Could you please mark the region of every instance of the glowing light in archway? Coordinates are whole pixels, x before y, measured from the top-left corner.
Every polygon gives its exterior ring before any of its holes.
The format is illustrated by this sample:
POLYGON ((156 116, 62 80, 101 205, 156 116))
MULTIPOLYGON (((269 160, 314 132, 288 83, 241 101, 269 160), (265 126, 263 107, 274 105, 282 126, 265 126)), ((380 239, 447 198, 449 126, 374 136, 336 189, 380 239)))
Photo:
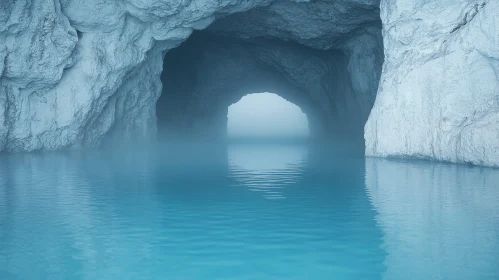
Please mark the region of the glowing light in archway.
POLYGON ((236 103, 229 106, 228 113, 228 124, 227 129, 229 137, 244 138, 303 138, 309 136, 309 126, 306 114, 302 112, 300 108, 292 103, 277 95, 272 93, 254 93, 245 96, 236 103))

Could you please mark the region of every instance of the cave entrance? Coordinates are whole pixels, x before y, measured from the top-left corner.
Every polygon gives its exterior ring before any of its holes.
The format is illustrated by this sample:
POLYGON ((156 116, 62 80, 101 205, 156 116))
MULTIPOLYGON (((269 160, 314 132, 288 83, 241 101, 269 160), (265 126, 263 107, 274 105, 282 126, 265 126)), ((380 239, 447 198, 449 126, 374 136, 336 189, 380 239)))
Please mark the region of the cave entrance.
POLYGON ((159 139, 171 139, 176 137, 223 139, 227 139, 228 119, 228 108, 249 93, 275 92, 284 99, 299 107, 308 119, 309 138, 314 140, 355 140, 363 143, 364 127, 375 99, 383 60, 383 50, 381 36, 380 22, 376 19, 369 25, 362 25, 342 35, 317 41, 302 41, 268 36, 243 37, 238 36, 239 32, 232 33, 227 30, 232 25, 225 24, 230 17, 216 22, 206 29, 193 32, 188 39, 175 48, 168 50, 164 56, 162 78, 163 90, 156 107, 158 133, 159 139))
MULTIPOLYGON (((227 139, 229 116, 229 107, 234 104, 237 109, 238 101, 259 97, 259 93, 278 92, 269 96, 275 102, 279 100, 295 108, 303 117, 300 121, 300 126, 306 126, 307 133, 301 133, 300 138, 308 138, 308 134, 316 136, 325 128, 327 116, 319 102, 313 100, 313 96, 306 93, 302 86, 298 86, 291 82, 286 74, 265 62, 261 61, 260 52, 265 51, 267 46, 263 44, 249 44, 243 41, 216 35, 204 31, 194 33, 189 39, 176 48, 169 51, 164 58, 164 69, 162 75, 163 91, 157 103, 156 110, 158 125, 158 135, 161 140, 166 140, 174 138, 192 138, 227 139)), ((271 109, 262 107, 255 110, 271 109)))
POLYGON ((258 141, 262 140, 267 141, 299 141, 306 140, 309 136, 309 125, 307 116, 299 107, 276 94, 267 92, 263 93, 256 93, 245 95, 237 102, 228 107, 227 122, 227 135, 230 141, 258 141))

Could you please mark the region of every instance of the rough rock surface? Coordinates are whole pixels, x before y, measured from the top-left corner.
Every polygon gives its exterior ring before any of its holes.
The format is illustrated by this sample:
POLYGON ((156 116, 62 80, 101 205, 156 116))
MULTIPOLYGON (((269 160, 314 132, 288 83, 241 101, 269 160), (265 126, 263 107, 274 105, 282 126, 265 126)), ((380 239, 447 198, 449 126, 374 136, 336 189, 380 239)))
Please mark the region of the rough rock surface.
MULTIPOLYGON (((270 20, 265 25, 272 25, 274 34, 257 34, 263 25, 255 26, 257 36, 277 36, 318 48, 335 45, 339 48, 349 48, 347 42, 366 33, 362 30, 377 18, 378 4, 376 0, 368 1, 348 0, 333 2, 324 0, 311 2, 257 0, 251 1, 228 0, 224 1, 199 0, 185 1, 147 1, 135 0, 119 1, 99 0, 95 1, 69 0, 48 1, 34 0, 8 1, 0 3, 0 150, 15 151, 25 151, 97 145, 107 138, 148 137, 156 132, 156 102, 161 92, 162 55, 182 42, 196 29, 204 29, 218 18, 231 19, 233 14, 237 18, 253 8, 262 7, 255 12, 263 17, 274 17, 277 21, 270 20), (282 13, 278 16, 272 15, 277 10, 282 13), (372 12, 365 18, 366 11, 372 12)), ((354 61, 348 66, 350 70, 358 67, 354 61)), ((376 88, 370 88, 370 94, 374 96, 376 88)), ((355 48, 351 48, 353 56, 356 61, 355 48)))
POLYGON ((363 32, 366 27, 379 26, 380 22, 379 11, 379 0, 344 0, 328 1, 320 0, 318 1, 299 1, 295 2, 285 1, 276 1, 271 5, 256 8, 244 13, 238 13, 222 18, 209 27, 210 30, 229 36, 245 39, 251 39, 260 37, 275 38, 286 41, 293 41, 305 46, 325 50, 335 48, 349 38, 356 36, 358 32, 363 32))
POLYGON ((208 29, 214 33, 248 41, 275 39, 322 51, 340 51, 345 56, 351 84, 361 120, 366 118, 375 99, 375 104, 365 128, 366 154, 373 156, 407 156, 499 166, 499 30, 499 2, 490 0, 451 0, 439 1, 403 0, 372 0, 327 0, 305 1, 267 0, 184 0, 180 1, 160 0, 53 0, 2 0, 0 4, 0 151, 26 151, 98 145, 104 140, 111 138, 149 137, 156 133, 156 102, 162 93, 160 76, 162 71, 164 54, 187 39, 194 30, 208 29), (376 93, 383 59, 384 63, 377 98, 376 93), (380 12, 384 40, 380 36, 380 12))
POLYGON ((404 1, 384 0, 381 5, 383 25, 383 35, 385 50, 385 61, 376 102, 365 128, 366 152, 367 156, 383 156, 414 157, 491 166, 499 166, 499 1, 404 1))
POLYGON ((356 37, 360 29, 377 17, 377 1, 323 1, 305 2, 260 0, 248 1, 231 0, 221 1, 202 0, 182 1, 143 1, 135 0, 119 1, 99 0, 95 1, 69 0, 50 1, 32 0, 8 1, 0 2, 0 150, 15 151, 26 151, 95 145, 110 137, 128 138, 153 135, 156 130, 156 119, 155 104, 161 93, 160 75, 162 70, 162 55, 182 42, 196 29, 204 29, 218 18, 230 18, 230 14, 244 15, 245 11, 264 6, 262 16, 273 17, 268 11, 278 10, 282 12, 277 23, 269 21, 277 35, 295 34, 284 39, 298 41, 311 31, 317 35, 306 44, 318 47, 336 44, 338 48, 348 46, 346 42, 356 37), (363 15, 366 10, 375 11, 369 17, 354 19, 356 15, 363 15), (338 39, 344 37, 344 45, 340 46, 338 39), (309 15, 300 22, 295 18, 309 15), (338 21, 346 23, 337 28, 338 21), (330 36, 321 39, 325 33, 330 36))

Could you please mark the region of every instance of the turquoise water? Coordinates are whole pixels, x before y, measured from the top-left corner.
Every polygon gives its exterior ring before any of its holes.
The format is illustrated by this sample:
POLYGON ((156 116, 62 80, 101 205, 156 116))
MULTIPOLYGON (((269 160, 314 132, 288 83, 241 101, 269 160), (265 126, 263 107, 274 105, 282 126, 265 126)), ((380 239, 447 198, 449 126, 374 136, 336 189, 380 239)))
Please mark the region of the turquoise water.
POLYGON ((0 279, 307 279, 499 279, 499 170, 441 163, 364 158, 342 152, 297 145, 258 145, 240 144, 227 147, 186 147, 170 146, 141 150, 101 151, 0 155, 0 279))

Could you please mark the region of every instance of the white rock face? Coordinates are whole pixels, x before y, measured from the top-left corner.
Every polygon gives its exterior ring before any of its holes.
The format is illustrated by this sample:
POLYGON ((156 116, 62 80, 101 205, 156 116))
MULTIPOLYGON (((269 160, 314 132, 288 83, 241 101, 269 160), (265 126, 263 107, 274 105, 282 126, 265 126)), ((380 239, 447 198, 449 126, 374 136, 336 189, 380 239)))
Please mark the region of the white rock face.
MULTIPOLYGON (((347 55, 351 87, 355 90, 360 119, 365 119, 374 100, 380 74, 378 70, 383 62, 379 32, 379 0, 319 0, 315 1, 229 0, 188 0, 182 1, 160 0, 54 0, 1 0, 0 5, 0 151, 26 151, 94 146, 109 138, 151 137, 156 131, 156 102, 161 94, 162 58, 167 51, 178 46, 196 29, 204 29, 216 21, 210 28, 217 33, 249 40, 260 37, 290 41, 311 48, 323 50, 336 49, 347 55)), ((451 0, 439 1, 407 0, 382 0, 381 17, 383 23, 384 65, 376 102, 365 128, 366 154, 372 156, 399 156, 420 157, 493 166, 499 166, 499 68, 498 1, 451 0)))
POLYGON ((365 128, 366 152, 368 156, 388 156, 425 158, 456 162, 467 162, 479 165, 499 166, 499 1, 402 1, 386 0, 381 3, 385 52, 385 62, 376 101, 365 128))
POLYGON ((214 1, 179 1, 172 5, 171 1, 91 1, 68 0, 54 1, 30 0, 12 1, 0 2, 0 150, 15 151, 26 151, 97 145, 109 134, 136 135, 138 131, 143 137, 155 132, 155 103, 161 91, 160 76, 162 68, 162 56, 166 50, 173 48, 189 36, 194 28, 205 28, 214 18, 215 12, 228 13, 241 11, 264 3, 253 1, 250 5, 233 1, 218 2, 214 1))
MULTIPOLYGON (((376 19, 378 0, 361 1, 355 0, 346 0, 335 3, 323 0, 312 3, 288 1, 272 4, 270 0, 241 1, 237 0, 216 1, 212 0, 177 1, 164 0, 158 1, 130 0, 124 1, 102 0, 91 1, 73 0, 45 1, 39 0, 7 0, 0 3, 0 150, 13 151, 26 151, 98 145, 107 137, 127 138, 153 135, 156 130, 156 118, 155 105, 161 91, 160 75, 162 70, 162 57, 166 51, 177 46, 189 36, 194 29, 205 29, 216 19, 262 6, 259 13, 264 17, 272 17, 273 11, 282 11, 275 21, 265 21, 273 26, 273 36, 279 36, 283 39, 299 41, 314 47, 339 46, 341 42, 337 42, 342 36, 355 37, 359 29, 376 19)), ((252 33, 257 35, 262 26, 256 24, 252 33)))

